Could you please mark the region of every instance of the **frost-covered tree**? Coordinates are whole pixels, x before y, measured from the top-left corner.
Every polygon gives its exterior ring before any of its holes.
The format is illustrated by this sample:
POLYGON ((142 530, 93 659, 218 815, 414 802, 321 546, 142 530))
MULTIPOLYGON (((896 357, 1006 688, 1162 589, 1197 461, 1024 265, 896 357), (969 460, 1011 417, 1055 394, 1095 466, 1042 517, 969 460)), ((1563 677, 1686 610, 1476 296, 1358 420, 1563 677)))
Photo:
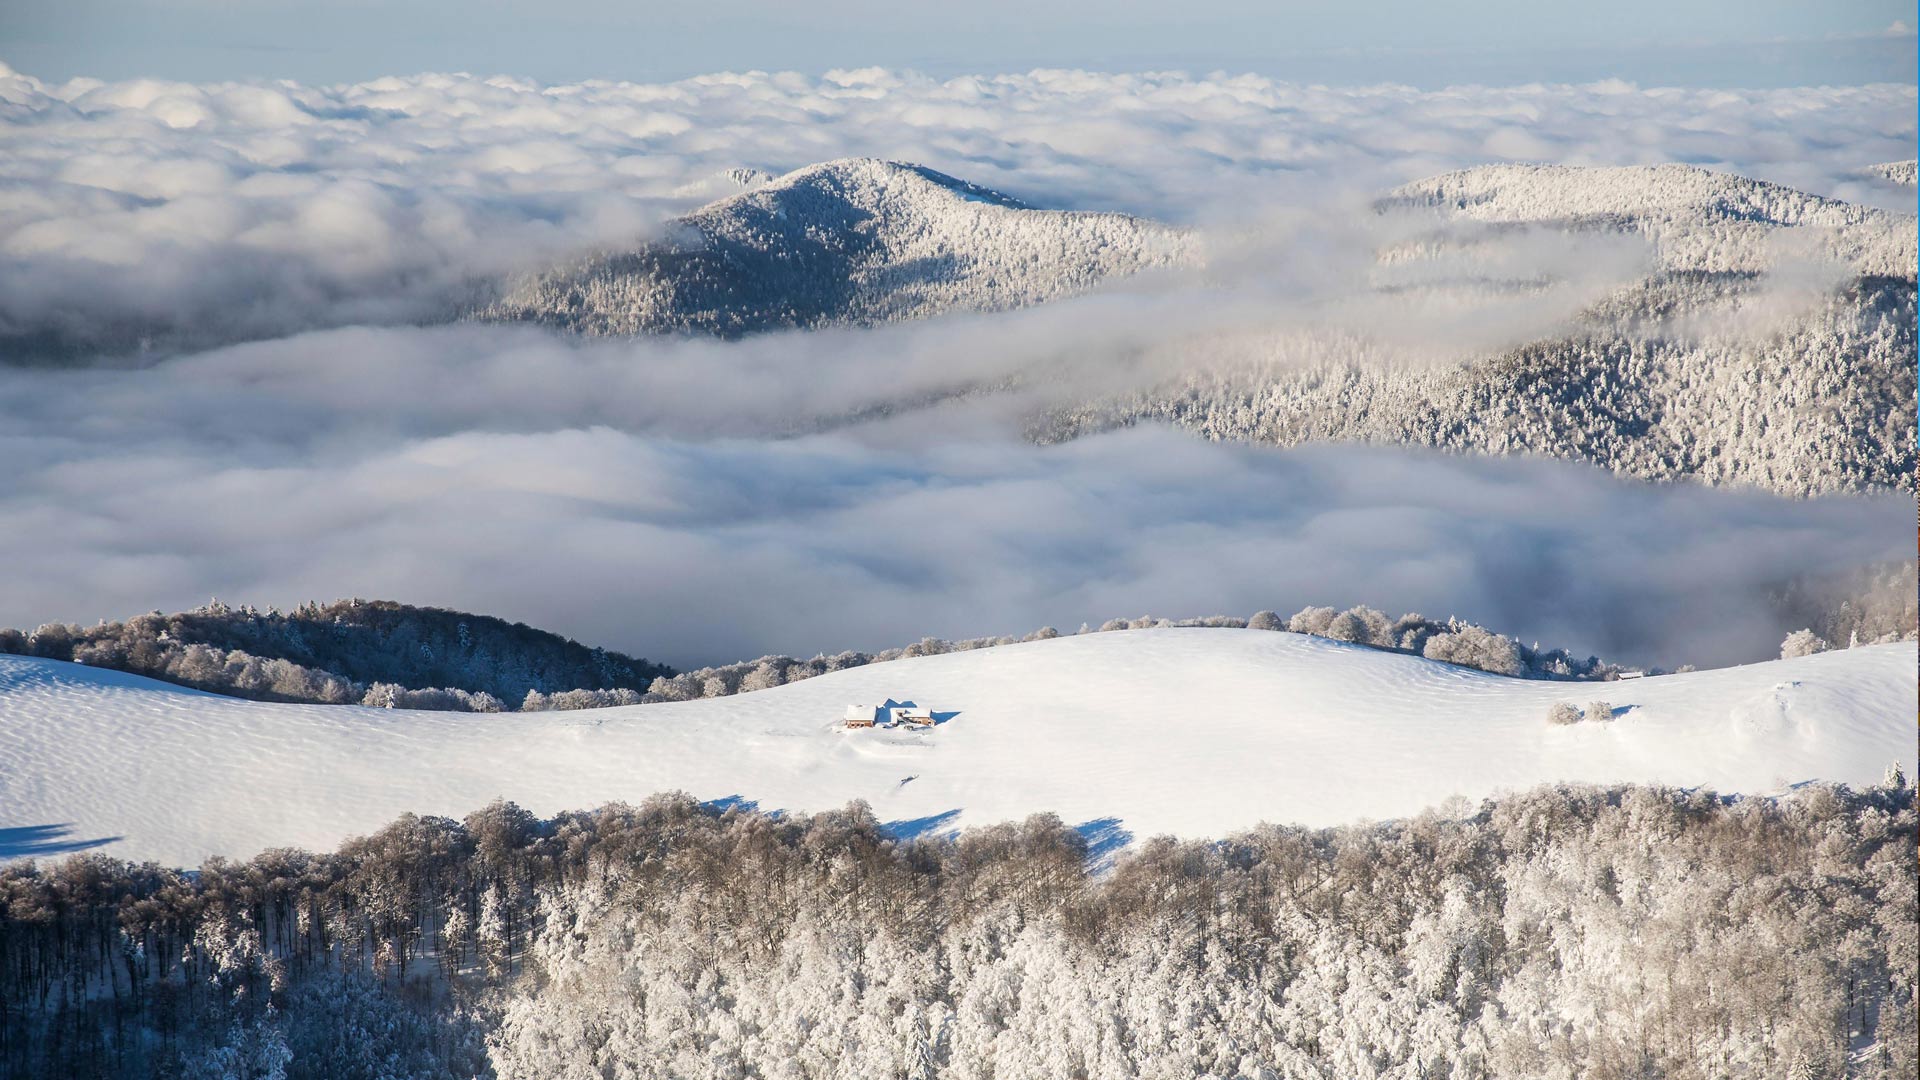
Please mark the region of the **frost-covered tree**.
POLYGON ((1524 673, 1525 665, 1517 642, 1474 625, 1460 625, 1449 631, 1432 634, 1425 642, 1422 653, 1426 658, 1475 668, 1499 674, 1516 676, 1524 673))
POLYGON ((1332 607, 1315 607, 1309 606, 1296 613, 1289 619, 1287 629, 1295 633, 1324 635, 1336 613, 1332 607))
POLYGON ((1831 647, 1829 643, 1821 638, 1810 629, 1802 629, 1790 633, 1782 642, 1780 654, 1781 659, 1791 659, 1828 651, 1831 647))
POLYGON ((1321 632, 1323 636, 1336 641, 1365 644, 1370 640, 1367 627, 1364 621, 1351 610, 1333 616, 1321 632))
POLYGON ((1920 826, 1911 789, 1810 786, 1778 800, 1723 800, 1710 791, 1559 785, 1383 822, 1324 829, 1272 826, 1206 841, 1145 840, 1096 873, 1081 835, 1052 815, 909 842, 889 836, 869 807, 778 817, 664 796, 541 820, 501 802, 456 821, 408 816, 333 853, 266 852, 244 863, 213 859, 193 875, 91 855, 0 867, 0 1074, 11 1076, 220 1076, 227 1063, 283 1061, 286 1080, 438 1080, 457 1077, 880 1076, 973 1080, 995 1077, 1657 1076, 1776 1080, 1802 1059, 1830 1074, 1882 1080, 1913 1075, 1920 956, 1920 826))

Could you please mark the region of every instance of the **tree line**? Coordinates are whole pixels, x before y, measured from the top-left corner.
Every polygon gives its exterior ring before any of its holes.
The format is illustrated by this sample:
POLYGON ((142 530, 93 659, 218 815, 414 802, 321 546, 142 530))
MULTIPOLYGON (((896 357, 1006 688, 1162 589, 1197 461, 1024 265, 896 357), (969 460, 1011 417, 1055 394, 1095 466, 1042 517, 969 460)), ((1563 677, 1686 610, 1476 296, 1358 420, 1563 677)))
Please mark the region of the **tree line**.
POLYGON ((1104 872, 1089 867, 1087 838, 1051 814, 935 838, 896 839, 865 804, 814 815, 772 815, 670 795, 542 820, 502 802, 458 820, 409 816, 325 855, 283 849, 185 872, 88 855, 0 869, 0 1075, 93 1078, 753 1077, 1026 1078, 1120 1076, 1322 1080, 1326 1077, 1911 1077, 1916 1067, 1917 824, 1913 789, 1893 774, 1873 789, 1815 786, 1781 799, 1741 799, 1660 787, 1552 786, 1394 821, 1318 829, 1268 825, 1218 841, 1146 840, 1104 872))
MULTIPOLYGON (((719 697, 777 686, 868 664, 1054 638, 1061 632, 1048 626, 1029 633, 950 640, 931 637, 879 652, 847 651, 804 659, 779 655, 682 671, 499 619, 439 609, 357 599, 302 606, 287 614, 214 603, 185 613, 148 615, 92 627, 52 623, 29 632, 0 628, 0 653, 41 656, 127 671, 200 689, 259 700, 482 712, 584 709, 719 697)), ((1267 609, 1245 618, 1222 615, 1177 619, 1142 616, 1081 625, 1077 634, 1168 627, 1245 628, 1302 633, 1520 678, 1602 681, 1618 678, 1625 668, 1598 658, 1527 643, 1453 616, 1439 621, 1413 612, 1393 618, 1371 607, 1308 607, 1286 619, 1267 609)), ((1915 566, 1910 561, 1791 583, 1772 598, 1782 612, 1809 625, 1783 643, 1783 656, 1913 637, 1920 610, 1914 599, 1915 566)))
POLYGON ((641 692, 671 668, 497 618, 393 602, 350 599, 323 605, 309 602, 288 613, 213 603, 169 616, 158 612, 91 627, 52 623, 28 632, 0 628, 0 652, 39 656, 131 672, 208 691, 258 700, 494 712, 520 707, 529 698, 576 690, 641 692))
MULTIPOLYGON (((1308 607, 1286 619, 1267 609, 1246 618, 1218 615, 1176 620, 1146 616, 1081 625, 1077 634, 1175 627, 1210 627, 1294 632, 1427 658, 1508 676, 1551 679, 1604 680, 1617 677, 1623 668, 1590 656, 1582 659, 1563 649, 1541 649, 1453 617, 1440 622, 1415 613, 1392 618, 1377 610, 1362 606, 1340 611, 1330 607, 1308 607)), ((926 638, 906 646, 873 653, 850 651, 803 660, 781 655, 690 670, 656 679, 642 701, 673 701, 725 696, 795 682, 840 670, 904 658, 966 651, 1062 636, 1054 627, 1045 627, 1021 637, 1003 636, 957 640, 926 638)))

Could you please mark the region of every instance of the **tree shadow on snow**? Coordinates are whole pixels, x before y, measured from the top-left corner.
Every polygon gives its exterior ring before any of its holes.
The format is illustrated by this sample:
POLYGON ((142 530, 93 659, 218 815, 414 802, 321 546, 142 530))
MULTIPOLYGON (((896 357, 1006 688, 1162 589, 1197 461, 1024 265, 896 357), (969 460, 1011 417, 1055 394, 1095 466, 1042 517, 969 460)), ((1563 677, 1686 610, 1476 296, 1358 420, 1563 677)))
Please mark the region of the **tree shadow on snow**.
POLYGON ((1104 872, 1111 869, 1118 856, 1134 839, 1133 833, 1123 827, 1121 819, 1113 816, 1091 820, 1076 826, 1075 830, 1087 843, 1087 861, 1090 868, 1097 872, 1104 872))
POLYGON ((955 834, 959 831, 955 823, 962 812, 959 807, 945 812, 921 818, 899 820, 883 823, 881 830, 893 839, 904 840, 927 838, 955 834))
POLYGON ((762 810, 757 801, 738 794, 703 801, 700 805, 723 814, 728 811, 737 809, 747 813, 757 813, 771 820, 781 820, 785 815, 785 811, 781 809, 762 810))
POLYGON ((0 859, 68 854, 102 846, 123 839, 119 836, 78 839, 70 838, 74 828, 71 822, 32 826, 0 827, 0 859))

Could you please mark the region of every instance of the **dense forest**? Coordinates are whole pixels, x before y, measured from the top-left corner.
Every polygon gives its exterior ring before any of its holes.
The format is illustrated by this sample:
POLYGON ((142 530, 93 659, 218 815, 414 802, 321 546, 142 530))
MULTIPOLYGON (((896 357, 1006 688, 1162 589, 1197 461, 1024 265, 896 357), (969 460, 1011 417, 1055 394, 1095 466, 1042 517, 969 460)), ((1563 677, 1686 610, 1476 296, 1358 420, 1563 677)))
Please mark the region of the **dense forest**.
POLYGON ((1270 825, 1218 841, 1147 840, 1103 871, 1088 863, 1088 838, 1050 815, 936 838, 892 838, 864 804, 812 816, 776 816, 667 796, 542 820, 499 802, 458 821, 409 816, 327 854, 281 850, 185 872, 85 855, 0 869, 0 1073, 10 1077, 390 1080, 465 1077, 1243 1078, 1251 1080, 1399 1077, 1905 1078, 1915 1075, 1919 944, 1914 790, 1891 769, 1887 784, 1866 790, 1816 786, 1775 801, 1651 787, 1549 787, 1397 821, 1315 830, 1270 825))
POLYGON ((1916 421, 1912 376, 1916 353, 1914 280, 1895 277, 1860 277, 1788 322, 1778 318, 1766 278, 1744 273, 1680 272, 1662 275, 1592 307, 1569 334, 1457 364, 1413 366, 1383 362, 1369 342, 1354 336, 1306 335, 1253 342, 1220 363, 1189 368, 1164 383, 1099 402, 1060 408, 1035 422, 1031 435, 1046 443, 1145 420, 1175 423, 1211 439, 1280 445, 1340 441, 1419 446, 1457 452, 1536 455, 1583 460, 1638 479, 1668 481, 1691 477, 1712 484, 1756 487, 1795 496, 1841 491, 1914 490, 1916 421))
POLYGON ((0 653, 33 655, 127 671, 214 692, 268 701, 368 704, 393 707, 499 711, 520 706, 528 697, 577 690, 640 693, 671 668, 496 618, 441 609, 359 599, 304 605, 289 613, 213 604, 169 616, 156 613, 90 627, 49 623, 29 632, 0 628, 0 653))

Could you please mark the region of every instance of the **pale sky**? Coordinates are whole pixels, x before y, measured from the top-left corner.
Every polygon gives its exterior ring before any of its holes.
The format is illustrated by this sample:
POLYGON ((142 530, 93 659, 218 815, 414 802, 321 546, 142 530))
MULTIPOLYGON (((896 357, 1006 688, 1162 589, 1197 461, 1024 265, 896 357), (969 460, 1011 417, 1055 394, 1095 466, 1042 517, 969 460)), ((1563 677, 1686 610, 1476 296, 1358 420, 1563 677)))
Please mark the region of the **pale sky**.
POLYGON ((1914 14, 1909 0, 1625 0, 1572 4, 1550 0, 1486 0, 1449 4, 1420 0, 1117 0, 1054 2, 995 0, 934 4, 847 0, 648 0, 7 0, 0 4, 0 61, 41 78, 154 76, 195 81, 267 77, 327 84, 432 70, 517 75, 552 82, 597 78, 655 81, 717 71, 825 69, 877 65, 944 75, 1060 67, 1250 71, 1301 82, 1507 85, 1620 78, 1646 85, 1753 87, 1916 81, 1914 14))

